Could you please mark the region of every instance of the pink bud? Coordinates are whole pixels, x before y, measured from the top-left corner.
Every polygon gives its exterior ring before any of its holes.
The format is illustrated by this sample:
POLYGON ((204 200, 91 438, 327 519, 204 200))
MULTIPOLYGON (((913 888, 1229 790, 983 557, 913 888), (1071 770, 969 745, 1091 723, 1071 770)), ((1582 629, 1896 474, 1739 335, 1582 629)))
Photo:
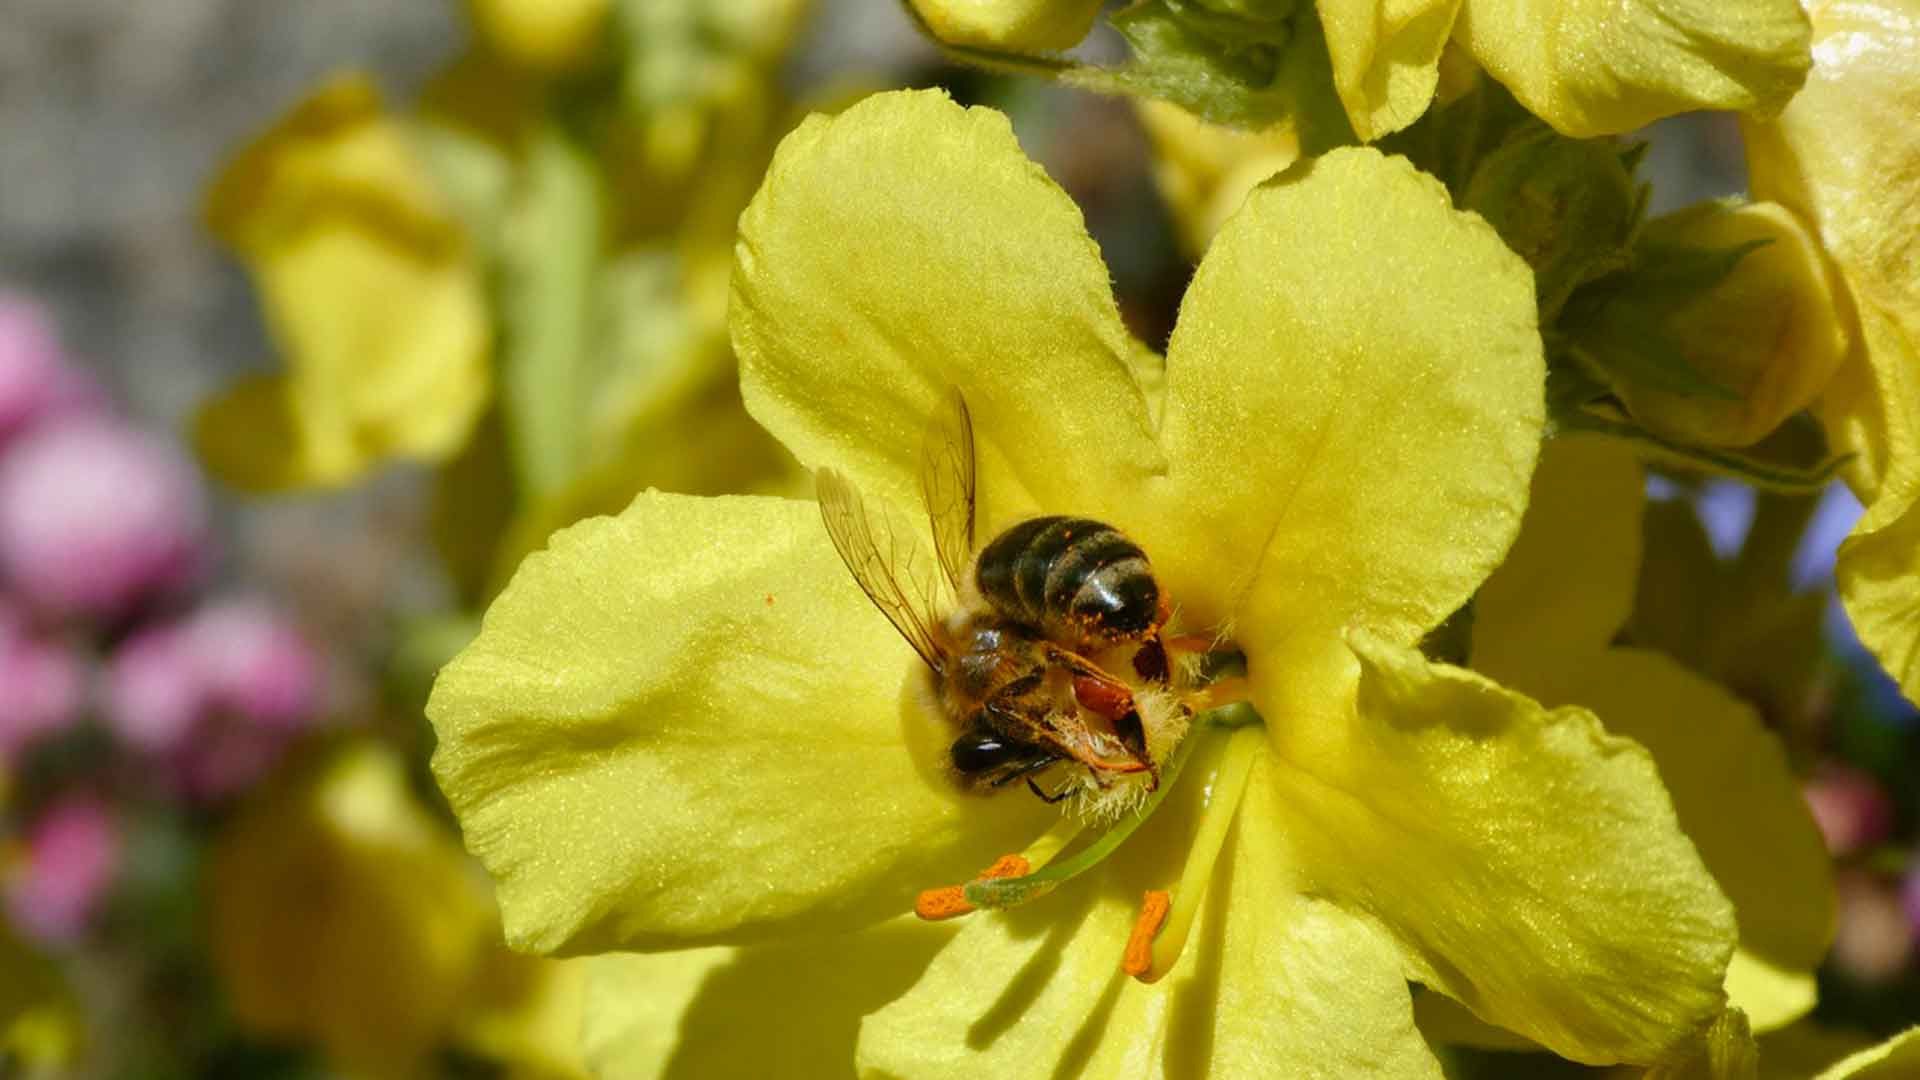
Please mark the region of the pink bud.
POLYGON ((84 691, 82 666, 71 652, 57 644, 34 637, 11 614, 0 609, 0 762, 6 761, 36 739, 68 727, 78 720, 84 691))
POLYGON ((13 923, 29 936, 51 945, 78 940, 95 913, 116 872, 120 851, 120 838, 107 806, 92 797, 71 796, 55 804, 32 825, 27 835, 25 856, 6 884, 6 901, 13 923))
POLYGON ((1861 871, 1846 871, 1836 878, 1838 917, 1831 955, 1833 963, 1858 981, 1873 983, 1886 982, 1898 976, 1908 967, 1915 945, 1915 930, 1895 888, 1861 871))
POLYGON ((1893 807, 1887 795, 1873 776, 1860 770, 1841 765, 1829 764, 1819 769, 1804 785, 1803 793, 1831 854, 1838 856, 1856 854, 1883 842, 1890 834, 1893 823, 1893 807))
POLYGON ((66 395, 63 385, 71 376, 54 327, 43 308, 21 295, 0 292, 0 441, 19 431, 66 395))
POLYGON ((303 726, 313 719, 319 707, 320 674, 316 656, 290 624, 262 602, 250 599, 230 599, 205 606, 188 619, 187 631, 216 707, 240 719, 284 730, 303 726))
POLYGON ((199 571, 205 558, 206 508, 199 476, 173 447, 147 434, 120 425, 90 418, 37 427, 19 439, 0 463, 0 571, 22 597, 51 612, 106 617, 121 615, 140 600, 184 584, 199 571))
POLYGON ((143 751, 169 752, 187 741, 209 709, 210 689, 189 634, 178 624, 144 629, 123 643, 108 665, 105 693, 105 720, 124 741, 143 751))

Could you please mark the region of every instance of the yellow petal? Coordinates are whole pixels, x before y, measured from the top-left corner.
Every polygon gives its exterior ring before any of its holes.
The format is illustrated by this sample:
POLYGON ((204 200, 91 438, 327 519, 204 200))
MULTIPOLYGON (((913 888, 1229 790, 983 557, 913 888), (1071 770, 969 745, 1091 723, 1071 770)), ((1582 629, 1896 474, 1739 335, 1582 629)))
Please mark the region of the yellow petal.
POLYGON ((1337 0, 1316 5, 1331 60, 1335 88, 1356 135, 1363 141, 1372 141, 1409 125, 1425 111, 1434 96, 1438 82, 1440 56, 1451 31, 1461 0, 1337 0))
POLYGON ((1306 725, 1261 703, 1280 754, 1278 806, 1306 890, 1369 912, 1400 940, 1407 977, 1461 1001, 1484 1020, 1533 1039, 1563 1056, 1588 1063, 1655 1062, 1674 1050, 1722 1009, 1721 979, 1736 937, 1733 912, 1679 826, 1650 756, 1634 743, 1607 734, 1591 714, 1577 709, 1549 710, 1466 671, 1429 664, 1416 653, 1356 635, 1352 643, 1365 668, 1357 709, 1342 726, 1306 725))
POLYGON ((208 887, 210 950, 228 1002, 240 1024, 262 1035, 313 1041, 342 1063, 379 1074, 406 1070, 438 1042, 461 1002, 492 921, 483 881, 447 832, 412 798, 401 760, 366 743, 351 748, 284 790, 265 792, 221 833, 210 856, 208 887))
POLYGON ((390 457, 441 460, 457 450, 489 398, 491 331, 477 261, 460 227, 429 182, 400 125, 382 113, 377 94, 363 78, 347 77, 328 83, 234 159, 208 196, 208 224, 252 272, 269 329, 285 357, 288 371, 279 384, 248 383, 212 405, 197 422, 209 462, 236 485, 345 484, 390 457), (239 425, 254 414, 270 420, 249 461, 234 452, 251 434, 239 425))
POLYGON ((554 535, 545 551, 529 556, 489 610, 479 638, 442 671, 427 709, 439 738, 433 766, 473 849, 496 878, 508 941, 536 951, 650 947, 859 926, 909 909, 918 889, 961 879, 1038 831, 1044 810, 1034 799, 962 797, 927 768, 951 735, 918 693, 923 673, 907 645, 861 593, 827 539, 814 503, 755 497, 701 498, 647 492, 618 517, 591 519, 554 535))
POLYGON ((589 960, 559 961, 513 953, 496 943, 487 950, 474 984, 462 994, 463 1013, 450 1037, 453 1041, 504 1069, 507 1076, 527 1080, 587 1080, 581 1038, 589 960))
POLYGON ((1647 222, 1641 240, 1647 243, 1725 249, 1760 240, 1767 245, 1747 253, 1722 282, 1671 312, 1660 324, 1696 371, 1738 397, 1734 399, 1672 393, 1646 383, 1621 379, 1616 389, 1632 414, 1648 429, 1683 442, 1716 446, 1747 446, 1760 440, 1822 393, 1846 354, 1852 339, 1837 299, 1838 284, 1815 238, 1790 211, 1775 203, 1754 203, 1728 209, 1711 203, 1647 222))
POLYGON ((1030 1075, 1160 1077, 1439 1077, 1439 1066, 1415 1028, 1394 945, 1369 919, 1297 892, 1269 767, 1256 763, 1240 814, 1184 953, 1168 975, 1148 986, 1123 974, 1119 960, 1145 888, 1165 886, 1189 823, 1168 804, 1099 872, 1097 881, 1073 885, 1019 910, 971 916, 914 987, 868 1019, 861 1032, 859 1059, 862 1076, 1030 1075))
POLYGON ((1920 701, 1920 463, 1916 461, 1913 469, 1892 477, 1840 547, 1836 563, 1836 577, 1843 602, 1857 633, 1911 700, 1920 701))
POLYGON ((1580 678, 1547 704, 1577 704, 1594 710, 1609 732, 1639 741, 1654 758, 1682 827, 1736 911, 1744 960, 1729 977, 1731 1003, 1747 1013, 1755 1030, 1766 1031, 1795 1019, 1813 1005, 1811 975, 1824 956, 1833 934, 1835 903, 1829 857, 1781 746, 1754 711, 1726 691, 1659 654, 1624 647, 1582 660, 1580 678))
POLYGON ((1255 650, 1276 646, 1253 676, 1270 681, 1287 718, 1339 701, 1339 681, 1352 678, 1353 662, 1338 641, 1342 628, 1357 624, 1410 644, 1465 602, 1498 562, 1519 527, 1543 423, 1543 369, 1530 271, 1479 218, 1453 210, 1443 187, 1405 162, 1368 149, 1347 149, 1297 166, 1254 191, 1215 240, 1192 282, 1169 347, 1162 437, 1171 466, 1150 514, 1133 509, 1131 520, 1172 598, 1200 625, 1235 617, 1241 642, 1255 650))
POLYGON ((1062 51, 1074 47, 1088 34, 1102 5, 1100 0, 910 0, 914 8, 936 39, 945 43, 1016 52, 1062 51))
POLYGON ((1583 137, 1625 133, 1662 117, 1700 109, 1778 111, 1801 84, 1808 66, 1808 23, 1795 0, 1543 0, 1464 0, 1454 38, 1531 111, 1568 136, 1583 137))
POLYGON ((1563 673, 1605 650, 1632 609, 1640 557, 1644 480, 1631 446, 1618 441, 1586 436, 1556 438, 1545 443, 1518 539, 1504 561, 1475 597, 1472 642, 1472 667, 1495 680, 1538 695, 1563 673))
POLYGON ((1140 99, 1134 104, 1154 150, 1154 178, 1174 217, 1186 255, 1198 259, 1224 222, 1238 209, 1250 191, 1262 181, 1293 164, 1300 156, 1298 132, 1284 126, 1261 132, 1248 132, 1210 123, 1171 103, 1140 99))
POLYGON ((830 464, 847 472, 867 496, 918 509, 917 460, 928 417, 953 386, 965 392, 980 449, 981 539, 1037 506, 1101 517, 1104 506, 1123 504, 1125 485, 1162 466, 1135 371, 1137 347, 1121 323, 1103 263, 1072 201, 1021 153, 1004 116, 982 108, 962 109, 937 91, 875 94, 833 118, 813 116, 784 141, 756 198, 741 219, 731 321, 747 408, 809 468, 830 464))
POLYGON ((585 1036, 595 1074, 605 1080, 697 1080, 710 1077, 851 1076, 861 1020, 909 988, 956 927, 929 923, 906 917, 853 934, 738 948, 721 947, 661 954, 612 954, 593 958, 585 1036))
POLYGON ((1909 1030, 1878 1045, 1852 1055, 1819 1074, 1816 1080, 1903 1080, 1920 1072, 1920 1029, 1909 1030))
POLYGON ((1861 455, 1850 480, 1867 503, 1885 471, 1891 442, 1904 457, 1920 448, 1920 396, 1911 389, 1920 371, 1920 251, 1920 205, 1910 195, 1920 171, 1920 132, 1911 120, 1920 113, 1920 2, 1912 0, 1809 4, 1813 27, 1813 68, 1803 89, 1775 121, 1744 124, 1751 188, 1756 196, 1782 203, 1812 222, 1859 304, 1866 337, 1865 359, 1877 368, 1903 367, 1908 396, 1890 396, 1890 371, 1875 375, 1855 366, 1822 411, 1842 448, 1861 455))

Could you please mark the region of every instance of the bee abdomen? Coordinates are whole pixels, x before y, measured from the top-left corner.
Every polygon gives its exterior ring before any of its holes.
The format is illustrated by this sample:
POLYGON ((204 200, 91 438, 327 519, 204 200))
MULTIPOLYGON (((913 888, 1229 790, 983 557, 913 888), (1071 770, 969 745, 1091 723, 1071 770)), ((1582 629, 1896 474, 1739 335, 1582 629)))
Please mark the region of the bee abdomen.
POLYGON ((985 600, 1003 615, 1040 628, 1050 638, 1072 642, 1127 639, 1146 633, 1158 611, 1158 590, 1145 553, 1115 528, 1090 519, 1053 516, 1029 519, 1006 530, 981 551, 976 572, 977 584, 985 600))

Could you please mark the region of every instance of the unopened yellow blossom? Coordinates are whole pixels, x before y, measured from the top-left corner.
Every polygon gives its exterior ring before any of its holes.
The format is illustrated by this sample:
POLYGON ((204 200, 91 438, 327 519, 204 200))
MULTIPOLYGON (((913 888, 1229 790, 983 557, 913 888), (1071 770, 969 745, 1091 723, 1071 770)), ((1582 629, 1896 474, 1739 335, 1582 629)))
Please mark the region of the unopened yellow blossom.
POLYGON ((1839 269, 1858 320, 1854 347, 1817 408, 1834 443, 1855 456, 1845 476, 1869 509, 1840 550, 1837 572, 1841 594, 1861 638, 1914 700, 1920 700, 1920 204, 1912 195, 1920 181, 1920 132, 1912 121, 1920 107, 1920 2, 1910 0, 1810 4, 1814 28, 1814 67, 1805 89, 1776 121, 1746 126, 1751 184, 1756 194, 1786 205, 1807 220, 1839 269))
POLYGON ((1636 420, 1649 430, 1686 444, 1741 447, 1757 442, 1819 397, 1827 388, 1851 342, 1837 282, 1818 242, 1792 213, 1774 203, 1757 203, 1731 207, 1709 203, 1650 221, 1639 239, 1643 248, 1731 249, 1758 242, 1719 283, 1663 313, 1656 327, 1695 371, 1725 392, 1725 396, 1702 393, 1680 394, 1630 378, 1615 387, 1636 420))
POLYGON ((576 65, 588 57, 602 38, 613 0, 467 0, 473 22, 485 41, 496 51, 522 65, 536 70, 557 71, 576 65))
POLYGON ((195 438, 204 462, 230 484, 257 490, 346 484, 391 458, 439 461, 459 449, 488 400, 491 329, 475 254, 416 157, 402 126, 383 112, 377 90, 362 76, 343 76, 327 83, 236 156, 213 185, 205 208, 209 227, 252 273, 269 331, 287 368, 282 374, 243 377, 206 405, 195 421, 195 438))
POLYGON ((1102 6, 1101 0, 911 0, 914 9, 938 39, 957 45, 969 45, 1016 52, 1054 51, 1070 48, 1086 36, 1102 6))
MULTIPOLYGON (((902 992, 859 1025, 859 1068, 890 1076, 1043 1070, 1273 1076, 1312 1066, 1349 1075, 1440 1075, 1412 1020, 1407 978, 1459 999, 1481 1016, 1581 1061, 1658 1061, 1719 1013, 1734 915, 1679 828, 1650 757, 1578 708, 1549 710, 1476 674, 1425 660, 1414 644, 1476 591, 1517 531, 1543 423, 1543 365, 1528 270, 1481 221, 1453 210, 1441 185, 1374 151, 1348 149, 1300 166, 1253 193, 1202 261, 1163 363, 1128 337, 1077 209, 1017 148, 1005 118, 927 93, 882 94, 789 136, 741 225, 732 319, 748 407, 806 465, 839 469, 881 506, 917 507, 919 442, 936 405, 958 388, 976 422, 981 534, 1048 509, 1098 516, 1139 541, 1188 626, 1228 630, 1245 654, 1249 693, 1265 723, 1197 733, 1192 772, 1110 857, 1032 905, 970 917, 902 992), (1172 888, 1170 911, 1129 980, 1120 965, 1146 890, 1172 888)), ((927 709, 919 660, 855 586, 808 501, 643 495, 620 515, 576 524, 527 559, 433 691, 437 776, 499 888, 509 941, 530 949, 581 951, 770 944, 869 928, 907 911, 915 896, 1023 848, 1044 864, 1079 826, 1029 796, 967 797, 938 772, 951 731, 927 709)))

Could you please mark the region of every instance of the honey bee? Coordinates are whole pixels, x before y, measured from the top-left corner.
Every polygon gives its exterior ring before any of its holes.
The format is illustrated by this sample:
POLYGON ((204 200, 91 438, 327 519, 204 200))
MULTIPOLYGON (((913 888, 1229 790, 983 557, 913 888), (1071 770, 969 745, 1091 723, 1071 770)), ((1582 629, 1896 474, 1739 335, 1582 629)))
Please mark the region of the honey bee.
POLYGON ((1091 784, 1105 790, 1117 777, 1143 773, 1146 791, 1159 782, 1133 688, 1094 661, 1133 649, 1133 667, 1144 680, 1166 682, 1166 661, 1157 636, 1166 617, 1159 587, 1144 551, 1114 527, 1090 519, 1049 515, 1017 522, 977 551, 974 544, 976 481, 973 431, 966 402, 955 390, 930 422, 921 450, 920 477, 939 569, 934 571, 916 540, 897 535, 890 517, 868 514, 858 491, 834 470, 817 474, 818 500, 828 534, 858 584, 931 669, 939 701, 957 732, 946 757, 961 787, 985 793, 1020 780, 1049 803, 1070 794, 1078 781, 1048 795, 1033 777, 1063 761, 1082 765, 1091 784))

